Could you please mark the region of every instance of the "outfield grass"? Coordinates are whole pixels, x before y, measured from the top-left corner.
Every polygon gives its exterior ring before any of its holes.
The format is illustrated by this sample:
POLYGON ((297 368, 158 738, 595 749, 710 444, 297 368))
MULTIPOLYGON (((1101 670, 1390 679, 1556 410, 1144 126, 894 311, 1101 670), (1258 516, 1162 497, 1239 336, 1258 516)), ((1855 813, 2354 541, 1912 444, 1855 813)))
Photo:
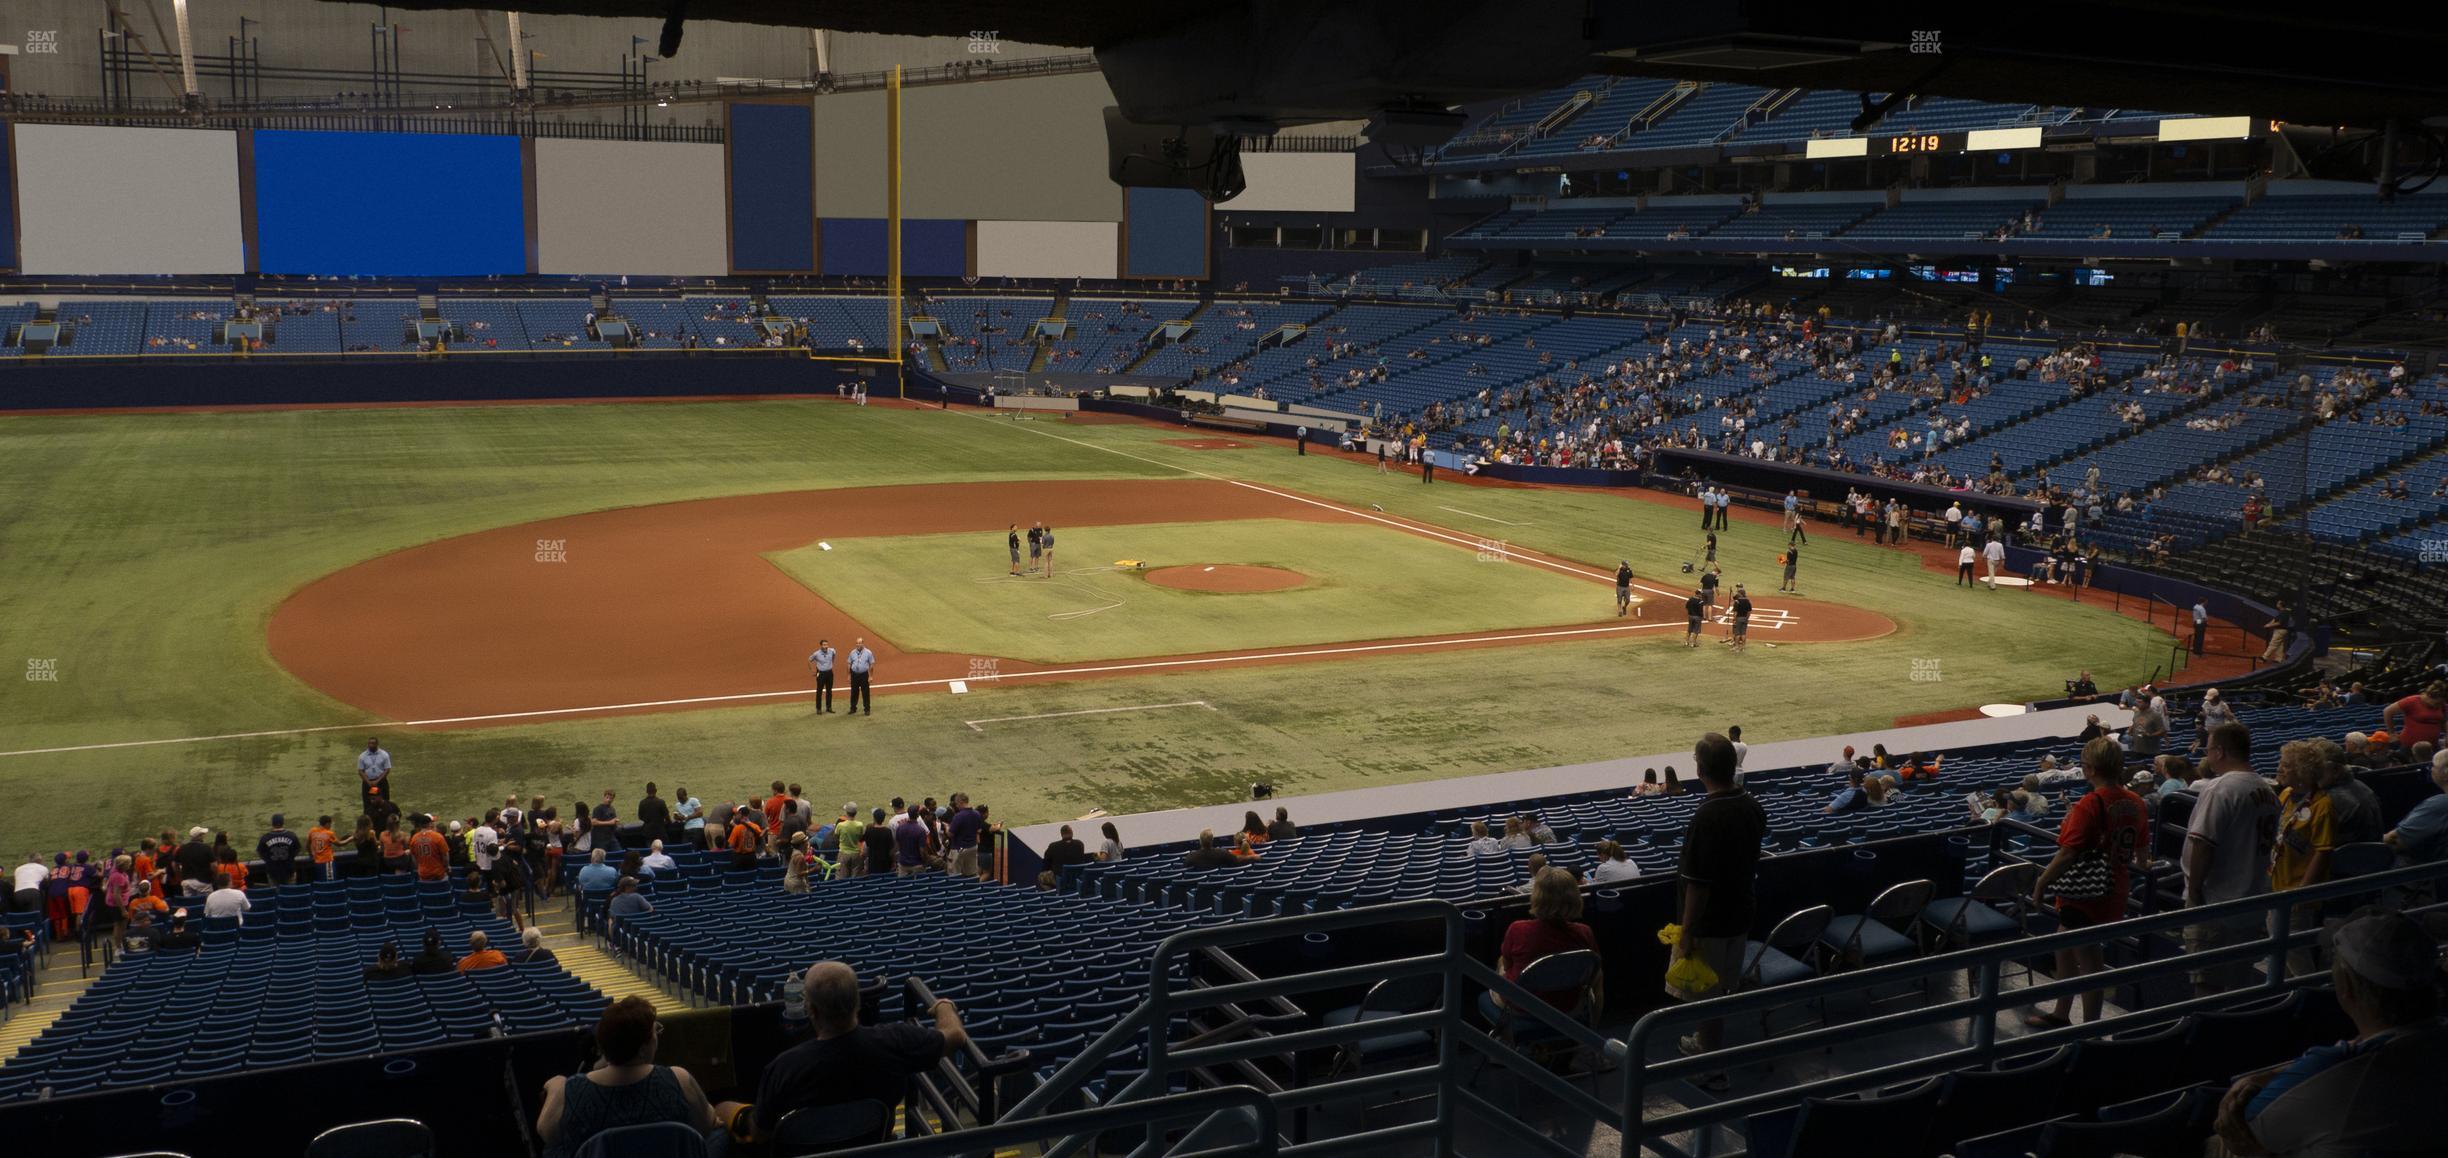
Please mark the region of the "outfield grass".
POLYGON ((1068 525, 1060 530, 1058 572, 1050 578, 1011 577, 997 536, 954 534, 851 538, 769 555, 778 567, 906 650, 1001 657, 1048 663, 1193 653, 1580 623, 1612 616, 1612 593, 1606 585, 1496 558, 1382 526, 1278 519, 1253 519, 1174 524, 1068 525), (1278 567, 1306 575, 1306 584, 1283 591, 1227 594, 1163 587, 1113 561, 1142 559, 1151 567, 1227 563, 1278 567))
MULTIPOLYGON (((1275 449, 1199 453, 1160 444, 1175 432, 796 401, 0 418, 0 656, 58 660, 58 681, 0 685, 0 751, 328 726, 335 732, 0 758, 0 786, 43 806, 0 811, 0 849, 113 844, 169 824, 206 823, 251 833, 277 807, 298 815, 353 806, 348 771, 363 717, 294 681, 267 657, 262 630, 273 606, 302 582, 437 537, 580 511, 739 493, 902 482, 1222 475, 1363 505, 1603 566, 1625 556, 1648 578, 1698 553, 1693 511, 1609 494, 1423 484, 1346 461, 1275 449)), ((1878 640, 1725 653, 1627 641, 1561 644, 1031 686, 1013 681, 961 695, 886 696, 874 719, 819 718, 792 704, 389 735, 407 805, 461 813, 513 790, 566 801, 655 779, 715 799, 783 775, 844 801, 967 788, 1013 822, 1225 800, 1257 778, 1300 792, 1539 766, 1684 746, 1697 731, 1739 721, 1756 741, 1886 724, 1896 716, 2047 694, 2075 666, 2091 666, 2105 685, 2140 678, 2167 656, 2167 637, 2109 612, 2021 594, 1956 591, 1909 556, 1822 534, 1805 553, 1804 593, 1886 613, 1900 630, 1878 640), (1205 698, 1217 711, 1120 713, 968 728, 965 720, 1205 698)), ((1772 590, 1776 531, 1740 524, 1721 538, 1729 579, 1772 590)), ((1085 551, 1084 529, 1065 532, 1065 551, 1085 551)))

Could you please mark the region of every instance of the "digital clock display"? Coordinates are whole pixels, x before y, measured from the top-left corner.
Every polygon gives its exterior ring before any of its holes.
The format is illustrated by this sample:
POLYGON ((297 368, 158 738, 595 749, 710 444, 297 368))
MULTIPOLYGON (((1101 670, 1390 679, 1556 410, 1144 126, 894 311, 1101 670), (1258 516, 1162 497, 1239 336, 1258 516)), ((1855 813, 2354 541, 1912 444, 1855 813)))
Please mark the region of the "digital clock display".
POLYGON ((1938 134, 1915 134, 1911 135, 1889 138, 1886 143, 1888 152, 1892 154, 1935 153, 1941 151, 1942 136, 1938 134))

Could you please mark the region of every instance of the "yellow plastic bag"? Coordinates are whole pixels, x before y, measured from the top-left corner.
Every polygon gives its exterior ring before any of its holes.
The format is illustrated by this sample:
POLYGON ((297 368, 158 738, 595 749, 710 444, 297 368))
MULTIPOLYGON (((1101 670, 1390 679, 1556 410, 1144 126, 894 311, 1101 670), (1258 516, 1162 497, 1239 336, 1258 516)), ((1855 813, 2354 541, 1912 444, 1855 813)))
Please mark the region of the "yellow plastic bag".
POLYGON ((1682 993, 1699 994, 1710 992, 1719 985, 1721 979, 1705 961, 1697 957, 1685 957, 1674 962, 1666 972, 1665 981, 1682 993))

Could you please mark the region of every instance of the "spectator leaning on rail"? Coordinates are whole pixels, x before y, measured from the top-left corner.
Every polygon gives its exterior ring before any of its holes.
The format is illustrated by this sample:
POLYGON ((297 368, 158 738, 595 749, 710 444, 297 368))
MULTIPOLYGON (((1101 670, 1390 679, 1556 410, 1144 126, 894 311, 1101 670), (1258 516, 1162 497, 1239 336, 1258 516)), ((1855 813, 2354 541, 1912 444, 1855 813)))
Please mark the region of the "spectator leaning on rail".
POLYGON ((878 1133, 868 1141, 885 1141, 910 1077, 929 1070, 969 1042, 952 1002, 938 999, 924 1012, 932 1026, 904 1020, 873 1027, 859 1025, 860 993, 856 974, 846 963, 822 960, 809 968, 803 979, 803 995, 814 1038, 783 1052, 765 1067, 753 1106, 726 1105, 717 1109, 729 1126, 729 1145, 716 1145, 715 1154, 751 1152, 736 1144, 763 1145, 771 1139, 780 1123, 794 1110, 872 1100, 884 1108, 878 1133))
POLYGON ((2367 909, 2322 935, 2332 957, 2331 975, 2339 1004, 2356 1026, 2353 1039, 2312 1049, 2291 1063, 2245 1076, 2231 1087, 2220 1104, 2215 1130, 2230 1154, 2253 1155, 2437 1154, 2441 1138, 2448 1135, 2448 1100, 2438 1096, 2439 1075, 2448 1072, 2448 1032, 2440 1017, 2441 960, 2439 946, 2416 921, 2402 913, 2367 909))

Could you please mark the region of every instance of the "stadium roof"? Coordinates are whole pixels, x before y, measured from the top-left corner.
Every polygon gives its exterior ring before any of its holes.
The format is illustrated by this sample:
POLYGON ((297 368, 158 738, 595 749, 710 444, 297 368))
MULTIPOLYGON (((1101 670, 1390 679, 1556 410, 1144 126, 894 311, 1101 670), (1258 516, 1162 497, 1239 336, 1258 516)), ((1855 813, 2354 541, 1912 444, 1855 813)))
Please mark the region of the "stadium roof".
MULTIPOLYGON (((989 29, 1007 41, 1095 48, 1127 116, 1146 123, 1340 120, 1384 108, 1450 105, 1560 85, 1594 70, 1793 87, 1912 93, 1998 101, 2255 115, 2303 123, 2374 126, 2393 117, 2448 126, 2448 25, 2398 8, 2252 0, 2057 0, 2043 5, 1963 4, 1956 0, 1893 0, 1873 6, 1809 0, 1718 0, 1637 4, 1612 0, 1246 0, 1175 5, 1133 0, 947 0, 887 5, 865 0, 531 0, 522 11, 552 14, 714 20, 877 33, 962 36, 989 29)), ((456 0, 406 0, 393 8, 469 8, 456 0)))

